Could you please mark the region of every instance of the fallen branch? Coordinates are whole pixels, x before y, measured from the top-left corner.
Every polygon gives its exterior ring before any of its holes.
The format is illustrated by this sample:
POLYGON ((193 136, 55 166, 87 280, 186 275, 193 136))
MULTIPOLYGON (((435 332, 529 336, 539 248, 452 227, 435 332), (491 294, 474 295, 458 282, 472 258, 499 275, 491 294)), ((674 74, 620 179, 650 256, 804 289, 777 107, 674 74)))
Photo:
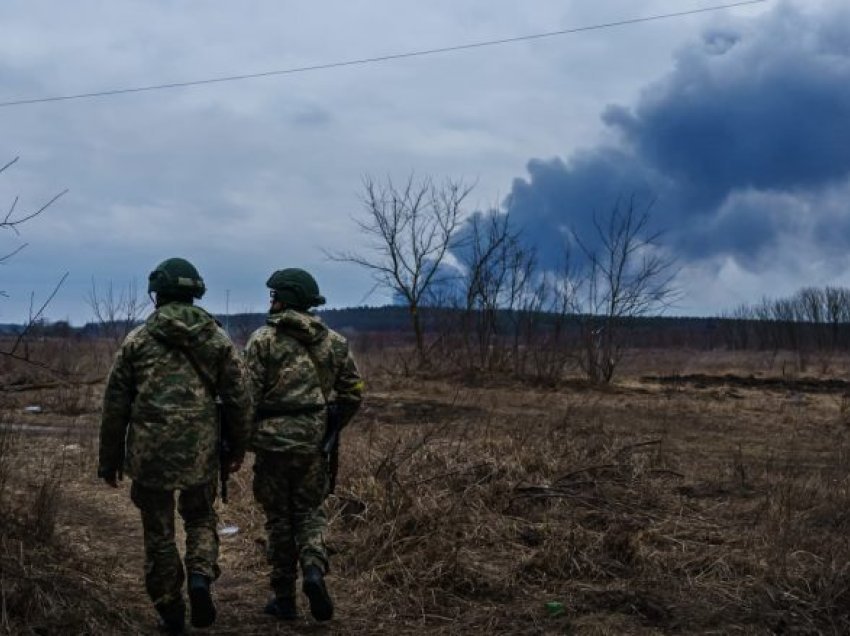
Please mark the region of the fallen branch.
POLYGON ((14 384, 0 385, 0 393, 13 393, 54 389, 69 386, 89 386, 103 383, 107 377, 98 377, 98 378, 82 380, 72 380, 24 384, 14 384))

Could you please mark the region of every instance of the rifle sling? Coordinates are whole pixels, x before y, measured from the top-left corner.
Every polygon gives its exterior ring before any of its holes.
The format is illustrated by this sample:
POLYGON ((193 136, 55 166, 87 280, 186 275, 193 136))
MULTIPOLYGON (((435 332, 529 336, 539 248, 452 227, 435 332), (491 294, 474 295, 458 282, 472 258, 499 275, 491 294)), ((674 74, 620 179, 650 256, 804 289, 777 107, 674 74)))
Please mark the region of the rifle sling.
POLYGON ((155 339, 168 348, 180 351, 189 362, 204 385, 214 399, 218 398, 218 393, 216 385, 212 378, 208 375, 192 352, 187 348, 167 341, 160 336, 152 334, 155 339))
POLYGON ((319 383, 319 386, 326 406, 330 405, 329 395, 331 389, 326 387, 320 365, 314 351, 306 344, 295 339, 302 346, 309 357, 316 372, 319 383))
POLYGON ((221 492, 222 501, 227 504, 228 498, 228 482, 229 468, 224 456, 229 454, 229 449, 225 435, 225 422, 222 410, 222 406, 215 383, 202 367, 190 349, 167 341, 163 338, 154 335, 155 339, 169 349, 175 349, 181 352, 191 365, 216 404, 217 414, 217 424, 219 440, 219 449, 221 492))

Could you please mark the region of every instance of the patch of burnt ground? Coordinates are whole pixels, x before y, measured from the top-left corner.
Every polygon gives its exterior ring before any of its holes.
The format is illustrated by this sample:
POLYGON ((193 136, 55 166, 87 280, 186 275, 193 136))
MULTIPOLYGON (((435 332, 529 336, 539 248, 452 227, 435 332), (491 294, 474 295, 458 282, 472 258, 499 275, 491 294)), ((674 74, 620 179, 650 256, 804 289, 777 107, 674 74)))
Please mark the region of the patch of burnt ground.
POLYGON ((388 423, 403 425, 416 425, 457 420, 477 419, 486 417, 486 411, 481 407, 450 403, 427 399, 395 399, 377 396, 369 398, 359 417, 373 415, 388 423))
POLYGON ((642 376, 642 381, 668 385, 689 385, 698 389, 720 387, 720 386, 761 390, 788 391, 804 393, 844 393, 850 391, 850 382, 834 378, 817 378, 805 377, 797 378, 742 376, 731 374, 717 375, 695 374, 681 375, 675 374, 659 376, 642 376))

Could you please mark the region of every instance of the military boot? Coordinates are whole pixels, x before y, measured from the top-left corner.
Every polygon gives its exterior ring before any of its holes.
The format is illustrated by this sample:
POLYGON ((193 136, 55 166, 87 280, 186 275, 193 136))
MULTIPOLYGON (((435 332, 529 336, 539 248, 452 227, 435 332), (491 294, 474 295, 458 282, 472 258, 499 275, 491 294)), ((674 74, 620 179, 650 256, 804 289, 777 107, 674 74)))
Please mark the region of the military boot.
POLYGON ((316 620, 321 621, 326 621, 331 619, 333 615, 334 605, 325 585, 323 571, 317 565, 308 565, 303 571, 303 576, 302 589, 309 601, 311 613, 316 620))
POLYGON ((180 600, 165 604, 157 604, 155 607, 159 615, 159 622, 158 626, 160 631, 167 634, 182 634, 185 627, 185 604, 182 598, 180 600))
POLYGON ((208 627, 214 623, 216 616, 216 611, 210 589, 210 579, 201 573, 191 572, 187 583, 191 610, 191 623, 194 627, 199 628, 208 627))
POLYGON ((296 599, 293 597, 279 597, 275 596, 268 602, 264 608, 264 613, 271 615, 281 620, 294 620, 297 618, 296 599))

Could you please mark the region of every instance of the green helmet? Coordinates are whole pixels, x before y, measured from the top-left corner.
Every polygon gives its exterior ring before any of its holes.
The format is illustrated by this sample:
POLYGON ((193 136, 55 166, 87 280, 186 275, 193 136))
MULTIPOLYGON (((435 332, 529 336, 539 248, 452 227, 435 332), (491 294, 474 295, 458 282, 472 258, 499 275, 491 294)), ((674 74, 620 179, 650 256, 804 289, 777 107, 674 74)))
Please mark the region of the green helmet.
POLYGON ((204 282, 196 268, 187 260, 180 258, 171 258, 162 262, 150 273, 149 278, 148 292, 171 297, 188 297, 200 299, 204 294, 206 290, 204 282))
POLYGON ((326 300, 320 293, 318 285, 314 278, 305 270, 297 268, 289 268, 275 271, 266 282, 267 286, 275 292, 275 299, 297 309, 304 309, 325 304, 326 300))

